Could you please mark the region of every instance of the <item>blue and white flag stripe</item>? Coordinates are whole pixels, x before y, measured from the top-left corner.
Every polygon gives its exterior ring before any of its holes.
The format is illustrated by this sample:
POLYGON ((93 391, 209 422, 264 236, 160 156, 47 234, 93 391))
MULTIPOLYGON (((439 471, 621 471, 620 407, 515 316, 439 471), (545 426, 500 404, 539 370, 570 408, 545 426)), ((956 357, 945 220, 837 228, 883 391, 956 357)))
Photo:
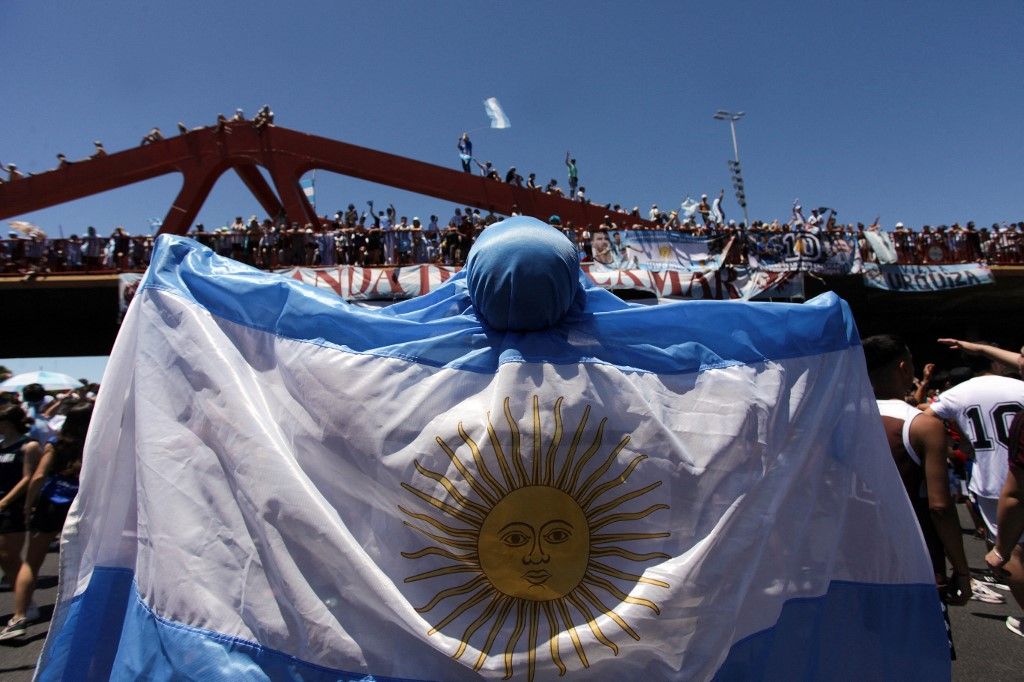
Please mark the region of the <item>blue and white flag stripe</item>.
POLYGON ((315 170, 309 179, 300 179, 300 185, 304 194, 308 199, 315 207, 316 201, 315 178, 315 170))
POLYGON ((594 289, 582 318, 538 334, 497 333, 478 322, 459 279, 428 296, 373 314, 318 291, 220 258, 189 240, 163 235, 113 351, 87 447, 81 488, 63 537, 59 602, 38 678, 85 672, 93 679, 475 679, 574 676, 627 679, 949 677, 948 651, 928 558, 882 434, 849 310, 833 296, 803 306, 714 303, 636 309, 594 289), (567 499, 580 518, 535 541, 521 563, 537 565, 520 577, 493 565, 499 551, 519 551, 529 530, 493 535, 487 525, 512 508, 514 526, 528 527, 548 495, 567 499), (509 504, 517 495, 538 502, 534 510, 509 504), (577 554, 565 551, 582 537, 588 541, 577 554))

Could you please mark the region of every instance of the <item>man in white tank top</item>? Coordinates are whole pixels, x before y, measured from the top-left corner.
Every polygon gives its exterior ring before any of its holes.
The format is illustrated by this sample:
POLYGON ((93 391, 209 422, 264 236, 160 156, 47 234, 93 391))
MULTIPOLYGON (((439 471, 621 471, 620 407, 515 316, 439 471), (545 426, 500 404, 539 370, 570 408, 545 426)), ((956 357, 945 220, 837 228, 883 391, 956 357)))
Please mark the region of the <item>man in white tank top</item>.
POLYGON ((950 603, 965 604, 972 595, 970 572, 963 546, 958 517, 950 496, 947 463, 949 445, 945 428, 939 419, 921 412, 904 401, 903 397, 913 390, 914 380, 913 359, 904 342, 895 336, 872 336, 862 342, 870 378, 894 461, 922 530, 938 583, 945 582, 945 558, 949 559, 953 571, 945 597, 950 603))

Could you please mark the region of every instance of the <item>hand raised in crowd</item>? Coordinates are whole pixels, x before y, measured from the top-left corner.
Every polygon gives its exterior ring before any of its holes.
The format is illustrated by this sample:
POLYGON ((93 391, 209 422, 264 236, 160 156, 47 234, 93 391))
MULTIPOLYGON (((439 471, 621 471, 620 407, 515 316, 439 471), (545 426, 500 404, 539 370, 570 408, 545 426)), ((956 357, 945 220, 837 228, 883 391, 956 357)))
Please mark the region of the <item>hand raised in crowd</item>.
POLYGON ((933 363, 928 363, 923 367, 922 374, 922 381, 926 383, 933 377, 936 365, 933 363))
POLYGON ((950 338, 938 338, 938 342, 945 345, 954 350, 960 350, 965 353, 984 355, 993 361, 1015 369, 1024 377, 1024 354, 1018 352, 1005 350, 996 346, 950 338))
POLYGON ((976 354, 981 352, 981 344, 973 342, 951 338, 937 338, 938 343, 943 344, 954 350, 960 350, 969 354, 976 354))

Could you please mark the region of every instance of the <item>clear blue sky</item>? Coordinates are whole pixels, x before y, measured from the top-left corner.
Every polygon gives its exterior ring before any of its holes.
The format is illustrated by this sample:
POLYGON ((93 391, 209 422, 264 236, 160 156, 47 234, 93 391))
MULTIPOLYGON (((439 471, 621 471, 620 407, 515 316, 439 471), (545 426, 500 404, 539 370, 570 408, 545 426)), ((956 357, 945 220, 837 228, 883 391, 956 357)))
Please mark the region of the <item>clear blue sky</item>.
MULTIPOLYGON (((248 114, 268 102, 284 126, 441 164, 457 165, 455 142, 460 131, 487 125, 481 100, 498 96, 514 127, 474 133, 477 154, 503 171, 510 165, 565 183, 564 152, 569 147, 578 159, 581 179, 594 201, 675 207, 685 196, 727 188, 726 215, 738 217, 725 162, 732 153, 728 125, 710 118, 717 108, 747 111, 738 131, 752 217, 787 217, 794 197, 806 206, 834 205, 842 220, 910 224, 1023 220, 1024 96, 1024 5, 1016 0, 981 2, 791 2, 784 5, 742 2, 551 3, 411 2, 105 2, 6 2, 0 3, 0 37, 5 48, 0 88, 4 111, 0 158, 26 171, 53 168, 57 151, 82 158, 98 137, 110 151, 134 146, 154 124, 173 134, 177 120, 196 126, 241 106, 248 114)), ((180 184, 178 176, 166 177, 26 216, 52 233, 78 231, 92 223, 105 233, 121 222, 133 233, 146 232, 149 217, 163 217, 180 184)), ((323 173, 317 175, 320 213, 353 203, 395 201, 401 215, 451 214, 447 204, 323 173)), ((211 227, 261 211, 234 175, 224 175, 198 219, 211 227)))
MULTIPOLYGON (((497 96, 513 124, 511 130, 474 132, 475 153, 504 171, 510 165, 565 183, 564 152, 571 148, 593 201, 674 207, 686 196, 727 188, 727 217, 738 217, 725 162, 732 152, 728 125, 710 118, 717 108, 746 111, 738 132, 752 218, 786 218, 795 197, 806 206, 833 205, 844 221, 920 224, 973 220, 981 224, 1024 219, 1024 124, 1023 4, 1017 0, 900 2, 799 0, 783 4, 728 1, 619 3, 549 2, 195 2, 42 2, 0 1, 0 38, 5 48, 0 78, 3 119, 0 160, 31 172, 54 167, 57 151, 76 159, 91 154, 93 138, 112 151, 134 146, 154 124, 172 135, 179 119, 190 126, 213 123, 216 115, 271 104, 280 125, 452 167, 457 166, 456 139, 462 130, 487 126, 482 99, 497 96)), ((179 177, 166 177, 22 217, 54 234, 80 232, 91 223, 104 234, 122 223, 133 233, 146 233, 149 217, 163 217, 180 185, 179 177)), ((450 215, 451 205, 323 172, 317 176, 320 213, 367 200, 395 203, 401 215, 450 215)), ((261 211, 236 177, 225 174, 197 219, 210 227, 261 211)))

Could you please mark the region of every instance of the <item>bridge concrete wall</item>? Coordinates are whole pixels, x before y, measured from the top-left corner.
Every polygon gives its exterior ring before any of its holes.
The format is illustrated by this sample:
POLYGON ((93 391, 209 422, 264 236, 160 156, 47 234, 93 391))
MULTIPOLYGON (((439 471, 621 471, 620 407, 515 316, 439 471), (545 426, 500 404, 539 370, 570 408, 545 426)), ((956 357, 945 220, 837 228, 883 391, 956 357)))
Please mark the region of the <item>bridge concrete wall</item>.
MULTIPOLYGON (((822 280, 807 277, 807 298, 827 290, 833 290, 849 302, 862 336, 883 333, 898 333, 906 339, 917 356, 923 360, 938 360, 947 367, 959 364, 956 354, 948 352, 934 341, 941 336, 987 339, 1015 349, 1024 343, 1024 316, 1017 313, 1024 308, 1024 268, 1018 267, 994 267, 996 284, 933 294, 902 294, 866 289, 859 277, 832 277, 822 280)), ((116 274, 96 277, 54 277, 32 281, 0 281, 0 298, 2 302, 4 330, 0 337, 0 357, 35 357, 109 354, 118 329, 118 282, 116 274)))

